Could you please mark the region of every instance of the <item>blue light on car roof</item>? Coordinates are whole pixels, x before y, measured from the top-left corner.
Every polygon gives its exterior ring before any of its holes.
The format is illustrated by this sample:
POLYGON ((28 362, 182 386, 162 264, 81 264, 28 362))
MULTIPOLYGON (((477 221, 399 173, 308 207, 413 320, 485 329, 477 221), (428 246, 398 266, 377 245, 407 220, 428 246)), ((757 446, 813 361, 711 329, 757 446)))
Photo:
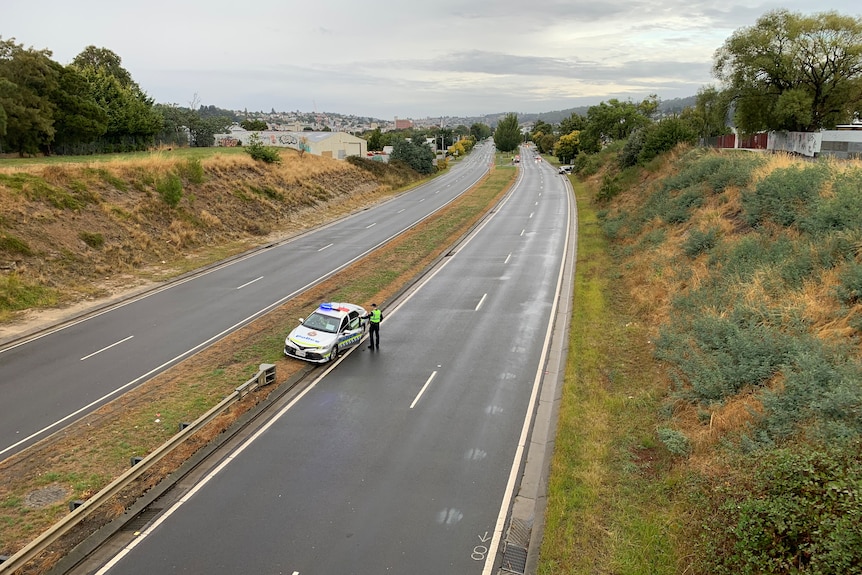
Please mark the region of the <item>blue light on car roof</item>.
POLYGON ((325 310, 329 310, 330 311, 335 309, 335 308, 332 303, 324 303, 320 304, 319 309, 325 310))

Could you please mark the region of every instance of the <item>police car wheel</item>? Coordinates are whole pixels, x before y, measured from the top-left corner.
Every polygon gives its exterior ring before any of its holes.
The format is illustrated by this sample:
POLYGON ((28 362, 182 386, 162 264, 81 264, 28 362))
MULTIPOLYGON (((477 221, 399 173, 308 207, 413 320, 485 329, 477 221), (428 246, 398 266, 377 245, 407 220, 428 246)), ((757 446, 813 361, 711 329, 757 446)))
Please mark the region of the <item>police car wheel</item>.
POLYGON ((331 352, 330 357, 330 361, 334 361, 339 357, 340 353, 339 346, 335 343, 331 352))

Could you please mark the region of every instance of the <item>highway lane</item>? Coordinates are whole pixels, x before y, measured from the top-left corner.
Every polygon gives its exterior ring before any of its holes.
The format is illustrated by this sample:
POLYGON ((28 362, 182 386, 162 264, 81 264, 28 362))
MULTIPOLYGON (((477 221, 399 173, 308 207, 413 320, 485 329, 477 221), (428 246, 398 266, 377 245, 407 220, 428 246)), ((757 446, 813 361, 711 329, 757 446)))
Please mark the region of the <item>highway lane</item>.
POLYGON ((99 574, 197 573, 376 574, 492 573, 541 379, 573 207, 567 188, 551 167, 526 160, 518 186, 491 219, 410 296, 385 312, 379 352, 359 347, 305 391, 188 493, 172 495, 175 500, 119 554, 103 561, 99 574))
POLYGON ((477 146, 470 156, 436 179, 377 206, 263 250, 259 250, 186 280, 180 281, 79 322, 0 349, 0 459, 8 457, 199 350, 353 262, 456 198, 482 177, 493 160, 493 145, 487 143, 477 146))

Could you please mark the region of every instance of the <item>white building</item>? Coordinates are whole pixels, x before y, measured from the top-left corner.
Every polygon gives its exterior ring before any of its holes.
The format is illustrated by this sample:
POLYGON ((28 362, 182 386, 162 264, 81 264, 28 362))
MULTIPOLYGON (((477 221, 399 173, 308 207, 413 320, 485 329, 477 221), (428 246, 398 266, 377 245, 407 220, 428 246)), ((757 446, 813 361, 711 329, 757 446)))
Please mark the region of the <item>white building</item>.
POLYGON ((367 143, 364 139, 342 132, 319 132, 303 131, 299 132, 283 131, 247 131, 237 126, 232 128, 228 134, 215 134, 215 145, 229 147, 246 145, 253 134, 257 134, 263 144, 267 146, 286 147, 304 151, 311 154, 338 159, 344 159, 349 156, 359 156, 364 158, 367 154, 367 143))

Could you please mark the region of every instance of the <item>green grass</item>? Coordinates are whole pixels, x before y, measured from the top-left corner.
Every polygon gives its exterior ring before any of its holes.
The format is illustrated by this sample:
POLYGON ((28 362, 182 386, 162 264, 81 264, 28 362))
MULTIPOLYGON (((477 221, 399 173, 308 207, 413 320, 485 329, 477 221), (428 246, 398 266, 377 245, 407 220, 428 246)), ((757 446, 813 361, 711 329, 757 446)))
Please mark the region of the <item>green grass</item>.
POLYGON ((661 394, 650 377, 651 355, 646 328, 627 316, 624 298, 615 287, 615 268, 594 209, 581 184, 575 182, 579 215, 578 259, 567 365, 545 515, 546 524, 538 569, 539 575, 604 573, 656 575, 676 573, 672 505, 667 487, 658 474, 669 465, 667 452, 656 447, 653 431, 658 418, 657 410, 661 394))

